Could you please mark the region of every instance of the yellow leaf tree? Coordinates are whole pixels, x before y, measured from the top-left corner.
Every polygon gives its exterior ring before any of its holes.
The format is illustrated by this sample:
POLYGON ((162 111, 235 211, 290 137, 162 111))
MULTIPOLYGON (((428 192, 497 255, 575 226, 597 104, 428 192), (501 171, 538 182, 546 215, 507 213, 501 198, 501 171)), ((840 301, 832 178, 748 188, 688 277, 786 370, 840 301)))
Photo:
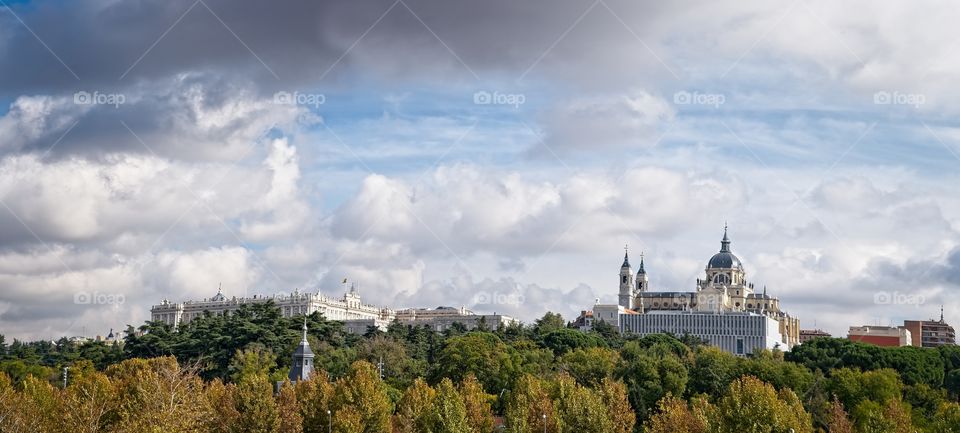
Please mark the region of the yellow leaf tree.
POLYGON ((396 431, 400 433, 413 433, 425 431, 429 430, 430 417, 436 395, 436 391, 423 381, 424 380, 417 378, 411 386, 407 388, 398 404, 395 419, 396 431))
POLYGON ((364 433, 382 433, 390 430, 390 418, 393 411, 390 400, 385 387, 374 366, 366 361, 357 361, 351 365, 349 375, 337 381, 333 405, 336 412, 341 412, 345 409, 351 408, 359 414, 361 425, 364 433))
POLYGON ((467 414, 467 423, 472 433, 484 433, 493 431, 493 427, 494 421, 491 403, 494 397, 484 392, 482 384, 476 378, 472 373, 465 377, 460 386, 460 391, 463 398, 467 414))

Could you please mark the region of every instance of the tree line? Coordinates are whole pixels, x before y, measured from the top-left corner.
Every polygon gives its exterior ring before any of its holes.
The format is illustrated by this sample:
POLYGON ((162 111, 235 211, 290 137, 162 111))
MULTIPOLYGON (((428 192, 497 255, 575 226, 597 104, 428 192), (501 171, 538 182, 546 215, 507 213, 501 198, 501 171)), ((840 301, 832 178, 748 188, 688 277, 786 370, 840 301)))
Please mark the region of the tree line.
POLYGON ((763 351, 739 358, 688 336, 624 336, 602 322, 589 333, 569 328, 560 315, 549 313, 532 324, 490 327, 484 324, 471 332, 458 325, 439 333, 427 327, 393 324, 385 331, 371 329, 362 337, 345 332, 342 324, 315 314, 307 316, 310 343, 315 353, 315 378, 294 384, 284 383, 292 352, 298 343, 304 317, 284 318, 273 304, 246 305, 230 316, 206 315, 174 329, 156 321, 129 330, 123 344, 15 341, 7 346, 0 337, 0 432, 41 431, 62 432, 180 431, 201 432, 509 432, 516 433, 617 432, 960 432, 960 350, 955 346, 927 349, 911 347, 883 348, 839 339, 819 338, 787 351, 763 351), (70 367, 66 388, 62 384, 61 367, 70 367))

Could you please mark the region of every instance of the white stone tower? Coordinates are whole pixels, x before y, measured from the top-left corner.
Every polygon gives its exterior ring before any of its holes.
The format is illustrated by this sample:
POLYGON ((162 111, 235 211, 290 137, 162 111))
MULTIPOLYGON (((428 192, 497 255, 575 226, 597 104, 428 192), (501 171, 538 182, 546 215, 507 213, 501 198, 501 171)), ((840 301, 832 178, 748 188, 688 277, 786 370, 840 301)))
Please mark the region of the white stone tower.
POLYGON ((625 245, 625 251, 624 260, 619 273, 619 305, 625 308, 632 308, 633 304, 633 273, 629 262, 628 253, 628 247, 625 245))

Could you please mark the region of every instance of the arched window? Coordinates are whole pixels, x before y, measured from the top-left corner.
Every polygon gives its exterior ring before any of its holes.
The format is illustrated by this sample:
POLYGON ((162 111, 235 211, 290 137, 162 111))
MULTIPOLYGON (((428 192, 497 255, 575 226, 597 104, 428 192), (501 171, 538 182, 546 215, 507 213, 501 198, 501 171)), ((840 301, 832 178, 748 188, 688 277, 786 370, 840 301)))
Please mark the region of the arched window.
POLYGON ((725 274, 717 274, 714 278, 714 282, 717 284, 729 284, 729 276, 725 274))

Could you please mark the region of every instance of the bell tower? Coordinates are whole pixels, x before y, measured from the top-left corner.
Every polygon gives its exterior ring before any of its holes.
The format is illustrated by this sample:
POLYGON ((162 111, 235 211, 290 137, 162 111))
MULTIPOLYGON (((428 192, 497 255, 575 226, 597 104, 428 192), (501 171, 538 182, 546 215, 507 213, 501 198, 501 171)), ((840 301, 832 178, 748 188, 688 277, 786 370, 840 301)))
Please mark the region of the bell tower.
POLYGON ((645 292, 649 291, 649 282, 647 274, 645 271, 644 260, 644 255, 645 254, 641 253, 641 259, 637 273, 636 278, 636 285, 635 296, 639 296, 639 294, 645 292))
POLYGON ((619 300, 618 304, 623 307, 630 309, 633 305, 633 274, 628 255, 628 246, 624 246, 625 251, 624 260, 619 273, 619 300))

